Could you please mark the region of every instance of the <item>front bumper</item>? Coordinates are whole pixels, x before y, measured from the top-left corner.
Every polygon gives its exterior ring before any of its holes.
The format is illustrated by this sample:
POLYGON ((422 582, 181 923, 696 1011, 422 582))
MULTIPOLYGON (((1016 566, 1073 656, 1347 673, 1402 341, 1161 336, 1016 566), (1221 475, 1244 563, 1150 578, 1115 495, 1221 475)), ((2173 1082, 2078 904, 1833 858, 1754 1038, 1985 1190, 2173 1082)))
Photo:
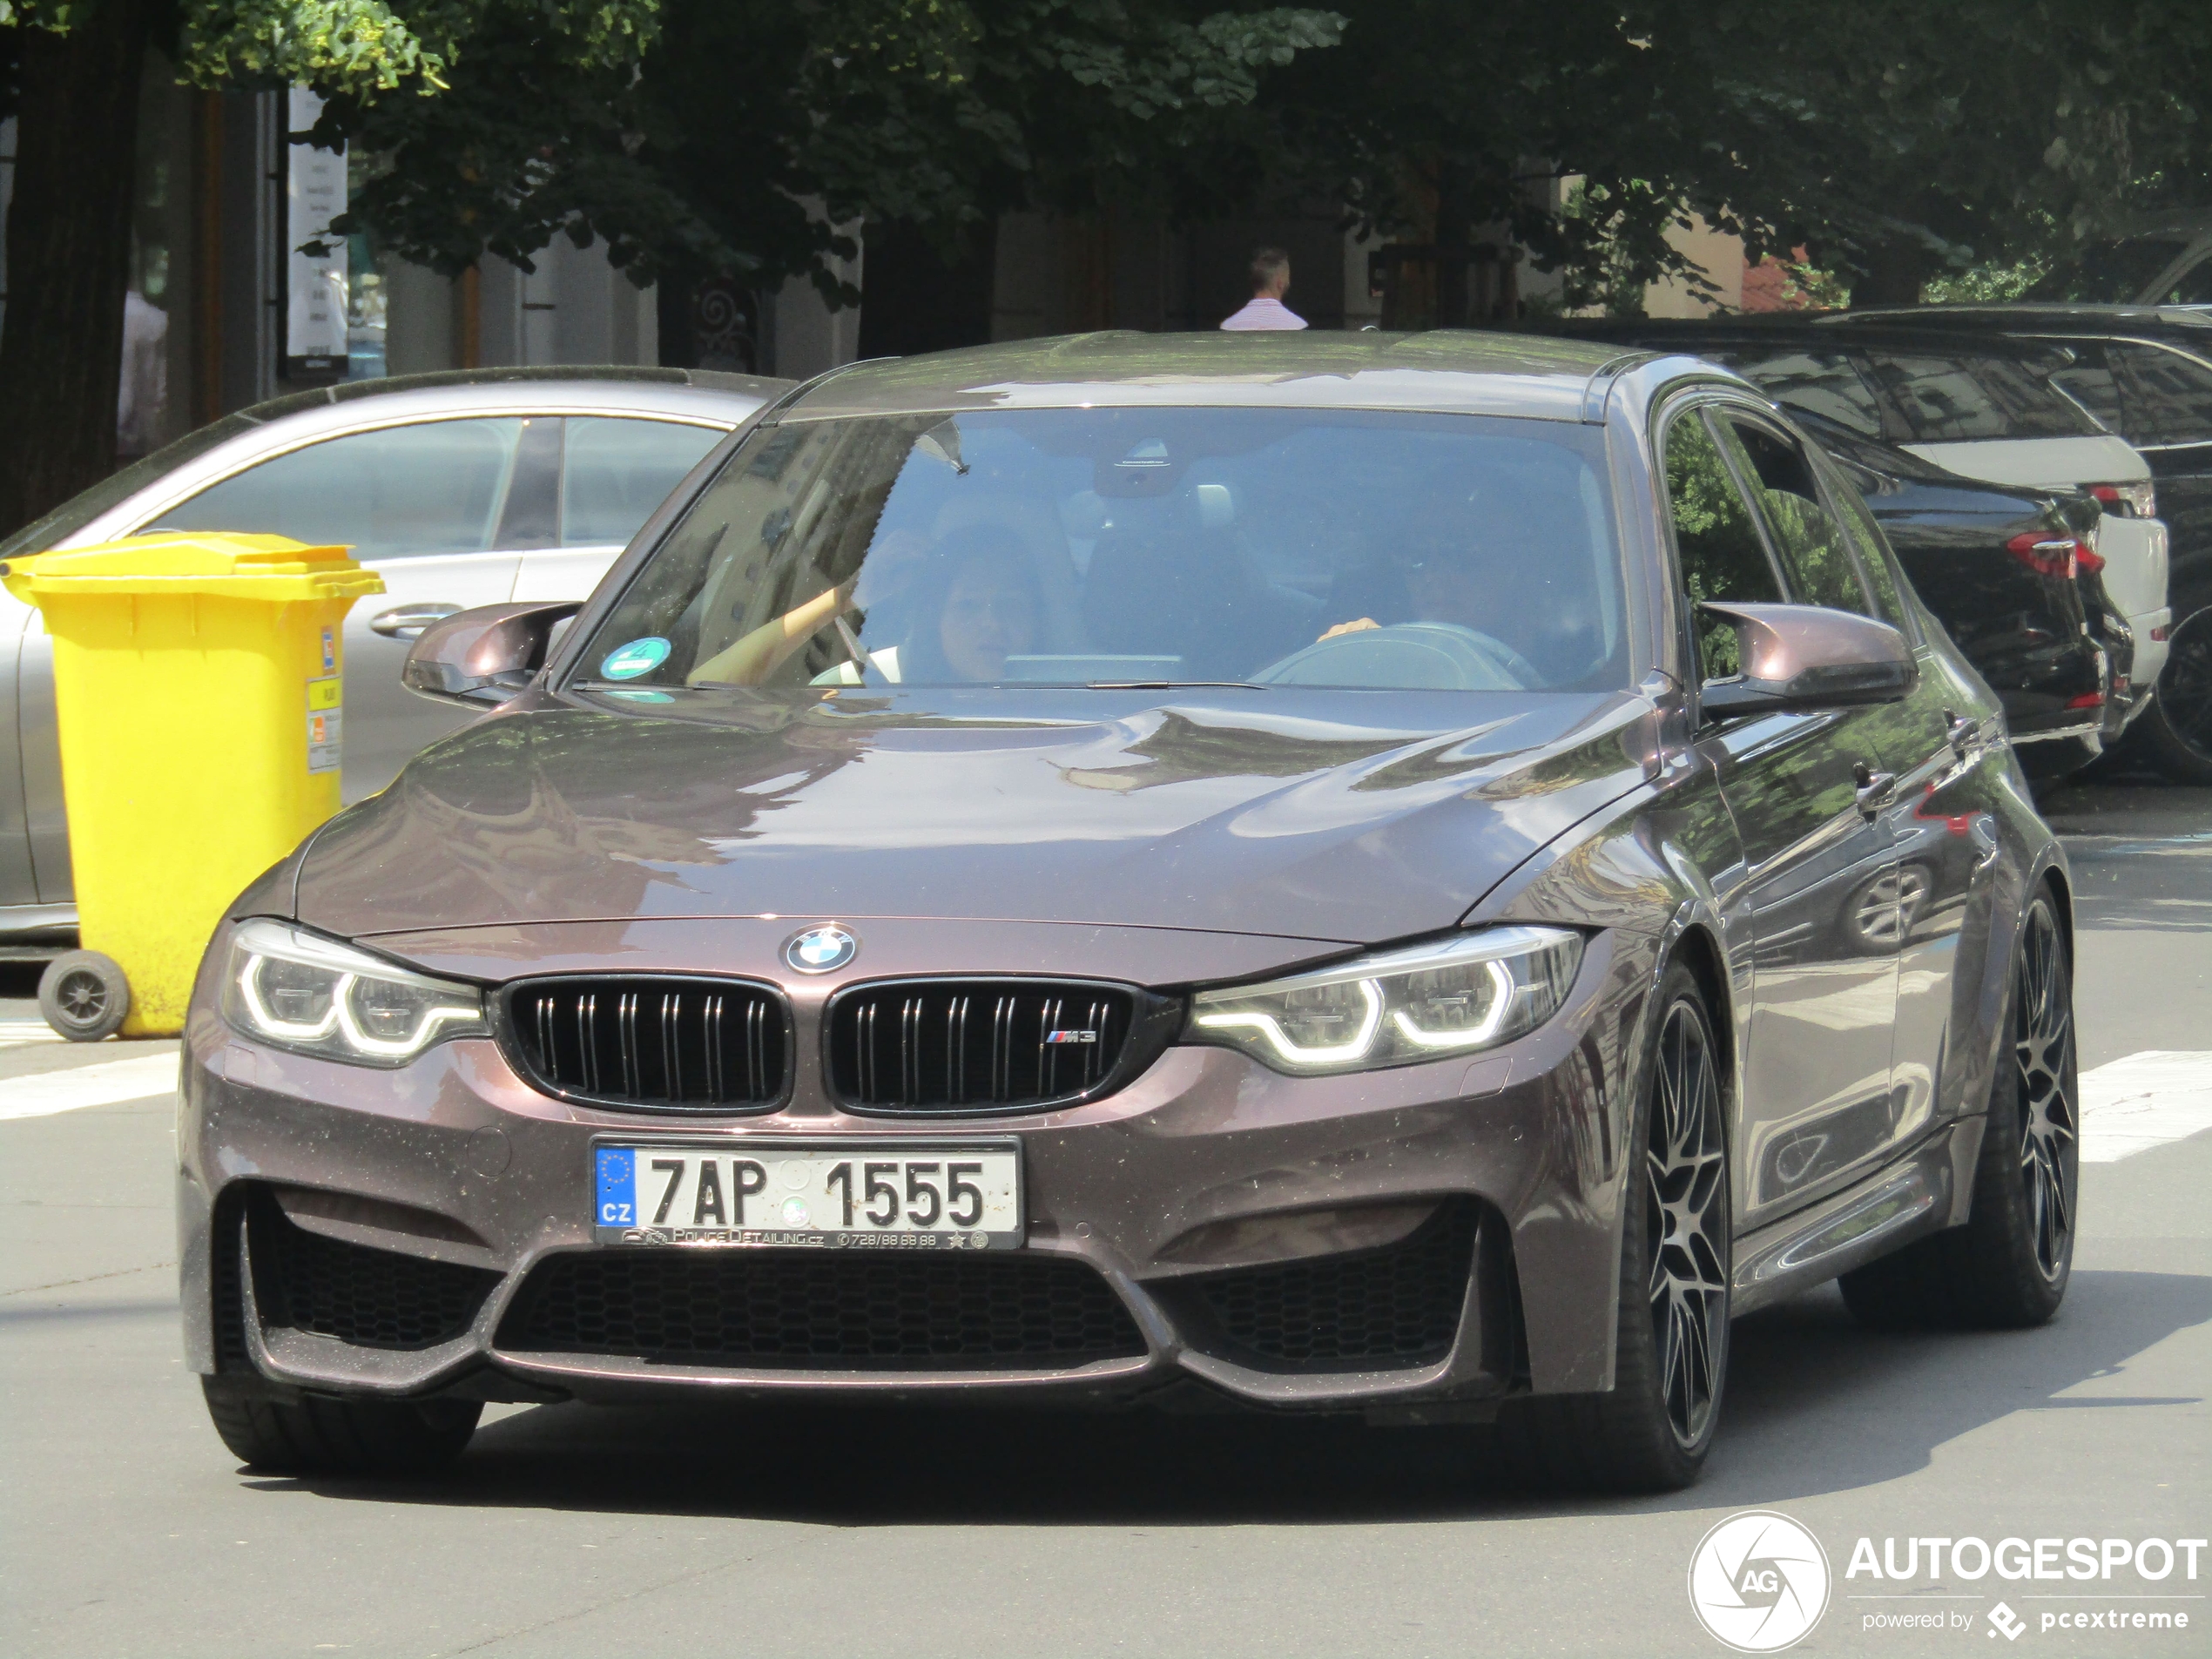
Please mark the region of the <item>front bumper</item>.
MULTIPOLYGON (((369 1397, 627 1398, 685 1390, 921 1395, 980 1390, 1119 1399, 1191 1380, 1251 1404, 1291 1407, 1422 1406, 1609 1387, 1635 1028, 1657 958, 1655 940, 1617 933, 1594 938, 1568 1002, 1544 1028, 1478 1057, 1331 1078, 1288 1078, 1227 1049, 1175 1046, 1116 1094, 1067 1111, 961 1121, 845 1115, 802 1057, 790 1101, 772 1114, 700 1120, 582 1106, 534 1091, 489 1039, 448 1042, 397 1072, 347 1066, 249 1044, 221 1020, 205 976, 185 1035, 179 1198, 186 1357, 193 1369, 262 1386, 369 1397), (749 1271, 744 1258, 795 1252, 597 1245, 591 1229, 590 1150, 597 1138, 740 1143, 751 1136, 942 1141, 963 1133, 1021 1142, 1028 1217, 1023 1251, 953 1256, 945 1271, 1018 1259, 1109 1294, 1123 1338, 1105 1352, 953 1363, 897 1354, 815 1363, 700 1353, 568 1352, 530 1312, 560 1258, 659 1258, 652 1274, 749 1271), (1436 1296, 1441 1271, 1457 1305, 1440 1340, 1413 1352, 1307 1339, 1262 1340, 1222 1310, 1272 1298, 1266 1325, 1371 1317, 1374 1282, 1436 1296), (296 1249, 352 1323, 303 1329, 271 1291, 273 1252, 296 1249)), ((1030 961, 1023 972, 1066 972, 1100 955, 1099 928, 1068 929, 1068 961, 1030 961)), ((826 985, 790 985, 803 1055, 826 985)), ((617 954, 624 972, 692 964, 617 954)))

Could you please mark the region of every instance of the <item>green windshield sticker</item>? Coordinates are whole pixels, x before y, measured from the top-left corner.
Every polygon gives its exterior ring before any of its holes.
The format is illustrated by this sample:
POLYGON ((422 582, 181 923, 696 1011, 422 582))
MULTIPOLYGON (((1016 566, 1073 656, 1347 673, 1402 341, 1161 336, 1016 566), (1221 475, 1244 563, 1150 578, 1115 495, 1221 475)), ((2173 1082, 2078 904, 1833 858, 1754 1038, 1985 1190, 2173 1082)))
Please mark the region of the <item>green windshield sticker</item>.
POLYGON ((601 672, 605 678, 619 680, 638 678, 658 667, 670 656, 671 644, 665 637, 650 636, 631 641, 610 652, 602 663, 601 672))

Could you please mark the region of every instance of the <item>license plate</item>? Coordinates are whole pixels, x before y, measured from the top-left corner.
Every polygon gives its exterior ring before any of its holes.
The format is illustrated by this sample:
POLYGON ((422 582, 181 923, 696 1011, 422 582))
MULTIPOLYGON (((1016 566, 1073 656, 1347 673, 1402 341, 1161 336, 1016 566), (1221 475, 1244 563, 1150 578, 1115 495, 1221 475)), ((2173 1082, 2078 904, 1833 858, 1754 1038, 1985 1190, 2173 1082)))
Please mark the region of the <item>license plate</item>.
POLYGON ((601 1244, 897 1249, 1015 1248, 1023 1243, 1019 1148, 1002 1143, 834 1148, 752 1146, 740 1150, 687 1145, 610 1144, 595 1147, 595 1236, 601 1244))

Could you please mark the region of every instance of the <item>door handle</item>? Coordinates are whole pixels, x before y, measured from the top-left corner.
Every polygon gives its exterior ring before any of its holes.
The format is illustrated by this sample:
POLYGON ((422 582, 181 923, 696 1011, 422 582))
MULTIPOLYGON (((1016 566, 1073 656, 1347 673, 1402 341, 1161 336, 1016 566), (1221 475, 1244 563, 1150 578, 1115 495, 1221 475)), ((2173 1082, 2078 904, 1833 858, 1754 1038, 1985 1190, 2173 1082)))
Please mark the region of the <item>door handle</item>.
POLYGON ((1870 819, 1895 801, 1898 778, 1894 772, 1873 771, 1864 762, 1854 765, 1853 774, 1857 786, 1856 798, 1858 809, 1870 819))
POLYGON ((1973 740, 1979 731, 1979 723, 1975 719, 1945 710, 1944 713, 1946 740, 1956 754, 1962 759, 1966 757, 1973 740))
POLYGON ((384 637, 411 641, 417 638, 433 624, 461 612, 462 605, 447 603, 423 603, 396 607, 377 614, 369 620, 368 625, 372 632, 384 637))

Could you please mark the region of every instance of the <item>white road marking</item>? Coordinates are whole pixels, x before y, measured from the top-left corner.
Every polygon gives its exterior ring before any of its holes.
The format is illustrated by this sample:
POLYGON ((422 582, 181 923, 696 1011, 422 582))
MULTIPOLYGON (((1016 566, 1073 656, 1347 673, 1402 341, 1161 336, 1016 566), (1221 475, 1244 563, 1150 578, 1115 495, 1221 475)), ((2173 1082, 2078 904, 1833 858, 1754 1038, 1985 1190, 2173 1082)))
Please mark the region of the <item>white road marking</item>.
POLYGON ((2080 1074, 2081 1159, 2086 1163, 2108 1163, 2212 1129, 2212 1052, 2144 1051, 2080 1074))
POLYGON ((9 1048, 33 1042, 50 1042, 64 1041, 44 1020, 0 1020, 0 1048, 9 1048))
POLYGON ((0 1120, 33 1117, 167 1095, 178 1089, 179 1057, 174 1050, 71 1069, 0 1080, 0 1120))

